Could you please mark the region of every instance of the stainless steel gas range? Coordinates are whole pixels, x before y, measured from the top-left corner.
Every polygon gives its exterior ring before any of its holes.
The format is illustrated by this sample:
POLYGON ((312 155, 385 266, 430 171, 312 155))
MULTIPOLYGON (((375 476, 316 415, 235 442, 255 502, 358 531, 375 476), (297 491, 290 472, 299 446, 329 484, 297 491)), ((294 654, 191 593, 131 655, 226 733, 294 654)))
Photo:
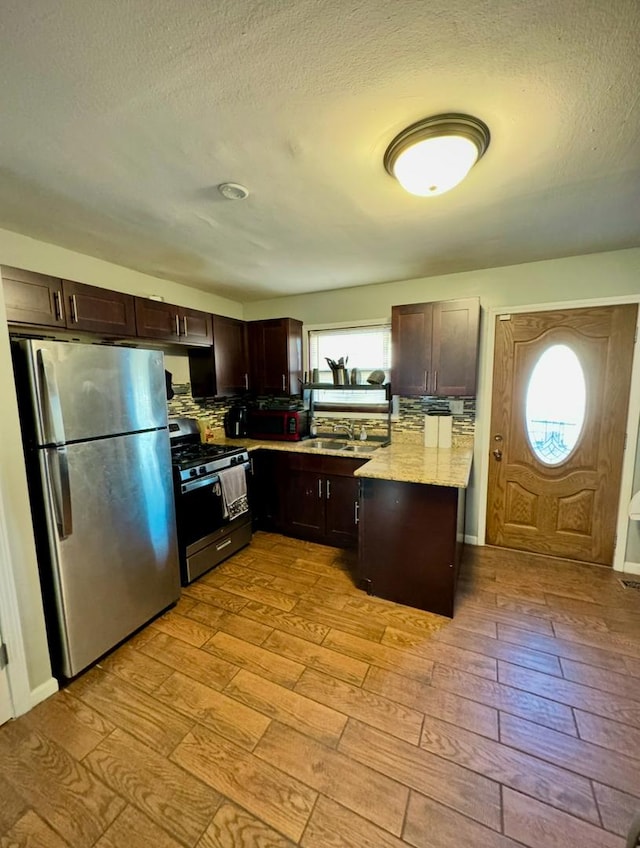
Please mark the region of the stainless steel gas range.
POLYGON ((231 519, 223 497, 220 474, 227 469, 242 467, 249 498, 251 467, 247 450, 241 447, 201 443, 197 420, 190 418, 171 418, 169 424, 175 498, 178 542, 182 582, 185 586, 250 542, 252 531, 252 518, 250 508, 231 519))

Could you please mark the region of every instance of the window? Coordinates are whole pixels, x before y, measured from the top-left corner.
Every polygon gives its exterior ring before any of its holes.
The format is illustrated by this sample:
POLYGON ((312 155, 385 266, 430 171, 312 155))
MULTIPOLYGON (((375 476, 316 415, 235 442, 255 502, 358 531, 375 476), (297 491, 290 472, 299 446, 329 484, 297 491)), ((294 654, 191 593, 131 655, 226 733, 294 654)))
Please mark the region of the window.
MULTIPOLYGON (((325 359, 329 358, 336 361, 343 357, 345 361, 348 375, 354 367, 359 373, 360 383, 368 385, 365 380, 373 370, 384 370, 386 383, 390 378, 391 325, 371 325, 369 326, 309 331, 309 370, 317 368, 319 372, 319 382, 332 383, 332 373, 325 359)), ((362 392, 345 390, 340 392, 324 391, 317 391, 315 397, 315 407, 342 409, 355 407, 364 408, 373 411, 385 411, 387 407, 386 388, 379 391, 362 392)))
POLYGON ((584 424, 586 409, 586 386, 584 373, 578 357, 569 346, 556 344, 547 348, 539 358, 532 371, 527 389, 525 414, 528 438, 535 456, 545 464, 556 465, 567 459, 576 447, 584 424))

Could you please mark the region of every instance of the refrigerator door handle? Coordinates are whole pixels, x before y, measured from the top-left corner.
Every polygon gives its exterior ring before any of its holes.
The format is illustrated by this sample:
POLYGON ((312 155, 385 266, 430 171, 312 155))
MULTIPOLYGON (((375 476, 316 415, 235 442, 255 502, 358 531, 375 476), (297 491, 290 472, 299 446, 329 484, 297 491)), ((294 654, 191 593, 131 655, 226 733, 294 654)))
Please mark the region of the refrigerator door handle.
POLYGON ((59 393, 54 365, 47 350, 39 349, 38 354, 41 367, 42 379, 42 404, 45 441, 60 446, 65 444, 64 426, 59 393))
POLYGON ((70 481, 67 448, 63 446, 46 449, 45 454, 47 465, 47 474, 55 512, 55 518, 60 539, 64 539, 71 535, 73 530, 71 503, 70 481))

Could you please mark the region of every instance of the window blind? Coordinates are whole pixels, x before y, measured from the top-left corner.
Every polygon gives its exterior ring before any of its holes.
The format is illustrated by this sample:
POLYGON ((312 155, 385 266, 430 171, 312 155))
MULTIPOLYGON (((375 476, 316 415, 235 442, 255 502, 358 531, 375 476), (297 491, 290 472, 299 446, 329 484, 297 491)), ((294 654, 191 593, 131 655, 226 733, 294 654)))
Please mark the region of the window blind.
MULTIPOLYGON (((354 367, 360 372, 360 383, 364 383, 371 372, 379 369, 385 371, 385 382, 389 381, 391 362, 391 325, 368 325, 370 326, 309 331, 309 367, 319 369, 319 382, 332 383, 332 373, 325 358, 336 360, 344 357, 348 374, 354 367)), ((386 403, 386 390, 366 392, 344 390, 340 392, 318 391, 316 395, 316 402, 344 405, 372 406, 386 403)))

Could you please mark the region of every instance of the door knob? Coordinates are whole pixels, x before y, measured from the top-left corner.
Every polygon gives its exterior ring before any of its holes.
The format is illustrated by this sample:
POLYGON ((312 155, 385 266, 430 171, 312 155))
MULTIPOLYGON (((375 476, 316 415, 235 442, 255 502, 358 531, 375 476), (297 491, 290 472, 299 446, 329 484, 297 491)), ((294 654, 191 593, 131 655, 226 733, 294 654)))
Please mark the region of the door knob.
POLYGON ((496 449, 492 451, 494 458, 495 456, 496 461, 501 461, 503 455, 501 450, 500 449, 496 449))

